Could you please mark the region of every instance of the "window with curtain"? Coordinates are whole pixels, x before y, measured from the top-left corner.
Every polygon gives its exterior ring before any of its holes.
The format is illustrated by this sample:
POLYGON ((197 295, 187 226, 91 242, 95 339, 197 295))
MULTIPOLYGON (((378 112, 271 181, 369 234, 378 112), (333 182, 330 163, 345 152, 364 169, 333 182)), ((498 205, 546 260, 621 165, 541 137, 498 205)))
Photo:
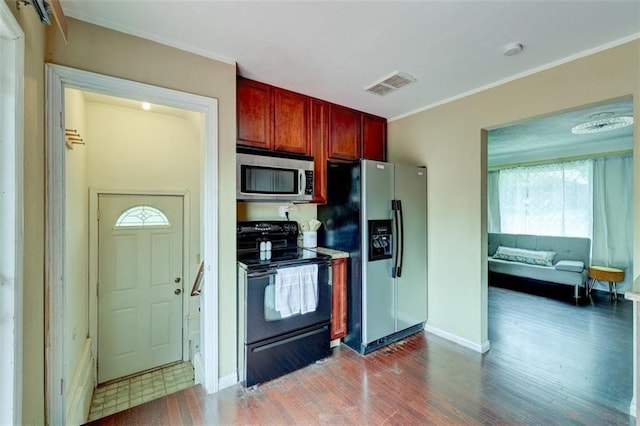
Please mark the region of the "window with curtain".
POLYGON ((488 232, 544 235, 588 237, 592 240, 591 264, 625 269, 625 281, 618 288, 627 289, 632 283, 633 245, 633 154, 624 154, 577 161, 505 169, 489 172, 487 193, 488 209, 488 232))
POLYGON ((591 160, 569 162, 505 169, 499 172, 497 197, 500 203, 497 211, 499 215, 500 232, 561 236, 591 237, 593 226, 593 165, 591 160))

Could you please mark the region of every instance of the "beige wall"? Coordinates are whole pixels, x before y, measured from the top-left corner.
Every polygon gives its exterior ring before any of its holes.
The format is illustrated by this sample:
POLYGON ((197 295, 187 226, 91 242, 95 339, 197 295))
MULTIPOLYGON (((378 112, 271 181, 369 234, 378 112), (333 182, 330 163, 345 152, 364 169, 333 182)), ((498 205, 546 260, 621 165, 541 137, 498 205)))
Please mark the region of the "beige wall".
POLYGON ((287 220, 279 216, 279 206, 289 206, 289 219, 293 221, 302 222, 317 218, 317 205, 313 204, 291 204, 286 202, 276 203, 248 202, 250 203, 237 203, 237 212, 238 220, 287 220))
MULTIPOLYGON (((44 292, 45 210, 44 75, 45 47, 48 62, 115 76, 215 98, 219 100, 219 161, 218 178, 220 182, 235 182, 235 66, 219 62, 73 20, 69 18, 69 43, 64 43, 55 26, 44 27, 31 7, 22 6, 17 10, 15 2, 7 2, 25 34, 25 55, 24 198, 25 253, 24 260, 24 299, 23 320, 24 324, 23 375, 23 424, 45 424, 45 296, 44 292)), ((235 229, 235 201, 235 186, 220 185, 220 200, 228 207, 219 210, 220 246, 220 312, 221 332, 220 375, 224 376, 233 373, 236 367, 235 346, 235 328, 227 325, 235 323, 235 236, 224 229, 235 229)))
MULTIPOLYGON (((478 343, 487 339, 486 321, 485 212, 483 208, 485 163, 482 158, 486 154, 480 143, 481 129, 633 93, 635 111, 640 111, 638 41, 636 41, 415 115, 389 124, 389 155, 391 160, 425 164, 429 169, 429 320, 432 325, 478 343)), ((224 207, 219 209, 220 255, 220 376, 227 376, 235 370, 235 232, 236 209, 234 184, 235 180, 235 67, 69 18, 69 43, 64 43, 55 26, 43 27, 30 7, 16 8, 16 2, 7 2, 25 34, 24 219, 25 230, 24 287, 23 424, 44 424, 44 343, 44 239, 45 199, 44 90, 45 32, 46 28, 46 60, 53 63, 216 98, 219 102, 219 198, 224 207)), ((640 238, 637 226, 634 232, 634 262, 640 261, 640 238)), ((639 217, 640 185, 635 185, 635 218, 639 217)), ((639 125, 636 119, 634 147, 639 148, 639 125)), ((635 161, 636 181, 640 162, 635 161)))
POLYGON ((68 19, 69 32, 66 44, 54 26, 48 27, 47 38, 46 61, 74 68, 141 82, 218 99, 219 141, 218 156, 219 201, 224 208, 219 208, 219 305, 220 337, 219 372, 222 377, 232 374, 236 369, 236 335, 235 272, 235 233, 227 231, 235 229, 236 214, 235 189, 235 175, 235 84, 236 70, 234 66, 196 55, 73 19, 68 19))
POLYGON ((24 92, 24 257, 24 273, 23 346, 23 370, 22 421, 24 425, 37 424, 44 424, 44 317, 44 178, 45 174, 44 161, 44 82, 43 66, 45 51, 45 28, 40 22, 32 8, 23 5, 16 9, 17 2, 6 1, 25 35, 24 92))
MULTIPOLYGON (((477 344, 487 341, 486 202, 486 141, 482 142, 482 130, 554 112, 633 94, 636 119, 634 126, 634 150, 640 148, 640 124, 636 116, 640 108, 640 41, 636 40, 482 92, 388 123, 389 156, 391 161, 425 164, 428 170, 428 245, 429 325, 477 344)), ((638 184, 640 161, 635 160, 634 194, 635 200, 634 219, 640 224, 640 184, 638 184)), ((640 225, 634 228, 634 263, 640 264, 640 225)))

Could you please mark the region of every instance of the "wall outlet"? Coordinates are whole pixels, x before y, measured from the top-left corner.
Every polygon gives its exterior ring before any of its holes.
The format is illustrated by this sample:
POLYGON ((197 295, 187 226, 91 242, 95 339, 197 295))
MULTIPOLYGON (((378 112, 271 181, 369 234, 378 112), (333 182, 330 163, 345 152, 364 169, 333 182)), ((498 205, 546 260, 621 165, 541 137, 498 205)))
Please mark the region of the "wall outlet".
POLYGON ((289 207, 287 206, 279 206, 279 211, 278 209, 279 215, 279 217, 286 218, 287 214, 289 211, 289 207))

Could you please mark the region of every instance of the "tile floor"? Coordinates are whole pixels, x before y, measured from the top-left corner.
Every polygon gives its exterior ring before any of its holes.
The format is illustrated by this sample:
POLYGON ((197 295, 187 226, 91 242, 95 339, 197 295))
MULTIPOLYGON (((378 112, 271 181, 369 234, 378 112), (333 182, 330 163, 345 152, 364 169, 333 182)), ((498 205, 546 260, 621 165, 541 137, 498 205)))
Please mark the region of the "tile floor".
POLYGON ((100 385, 95 389, 88 418, 91 421, 132 407, 194 385, 194 371, 190 362, 180 362, 149 372, 100 385))

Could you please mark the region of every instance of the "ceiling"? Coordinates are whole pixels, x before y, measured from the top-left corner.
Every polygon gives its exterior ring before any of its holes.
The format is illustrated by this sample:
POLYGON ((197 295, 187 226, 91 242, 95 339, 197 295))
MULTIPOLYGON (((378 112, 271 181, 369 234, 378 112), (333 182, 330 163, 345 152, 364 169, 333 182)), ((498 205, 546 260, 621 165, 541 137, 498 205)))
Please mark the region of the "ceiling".
POLYGON ((629 126, 597 133, 572 134, 571 127, 607 117, 633 117, 633 100, 629 97, 624 99, 579 108, 561 112, 490 130, 488 134, 488 166, 492 167, 549 160, 553 159, 585 156, 633 150, 633 126, 629 126))
MULTIPOLYGON (((236 65, 243 76, 381 116, 391 120, 443 103, 605 48, 638 38, 640 34, 640 1, 598 0, 541 1, 533 0, 489 1, 470 0, 418 1, 322 1, 110 0, 61 0, 65 15, 236 65), (366 92, 365 88, 380 81, 394 71, 406 72, 416 77, 416 82, 382 96, 366 92), (511 43, 520 43, 525 47, 519 55, 505 56, 502 50, 511 43)), ((491 152, 495 155, 502 149, 514 156, 515 150, 552 143, 563 144, 578 141, 564 132, 579 116, 568 113, 547 119, 537 126, 533 123, 507 126, 489 140, 498 144, 491 152), (544 133, 545 142, 528 139, 524 142, 507 144, 516 134, 521 137, 529 131, 544 133), (551 138, 549 132, 556 127, 564 131, 551 138)), ((581 114, 588 117, 596 112, 587 110, 581 114)))

